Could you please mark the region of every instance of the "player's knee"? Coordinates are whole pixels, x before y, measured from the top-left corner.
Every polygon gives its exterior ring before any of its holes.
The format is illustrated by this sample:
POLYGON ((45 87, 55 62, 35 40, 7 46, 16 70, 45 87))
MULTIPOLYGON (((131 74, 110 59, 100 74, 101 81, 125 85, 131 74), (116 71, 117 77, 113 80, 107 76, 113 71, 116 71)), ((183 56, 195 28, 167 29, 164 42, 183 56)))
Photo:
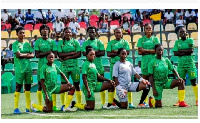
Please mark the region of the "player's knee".
POLYGON ((19 92, 20 92, 22 87, 22 85, 18 84, 16 86, 16 90, 14 91, 19 92))

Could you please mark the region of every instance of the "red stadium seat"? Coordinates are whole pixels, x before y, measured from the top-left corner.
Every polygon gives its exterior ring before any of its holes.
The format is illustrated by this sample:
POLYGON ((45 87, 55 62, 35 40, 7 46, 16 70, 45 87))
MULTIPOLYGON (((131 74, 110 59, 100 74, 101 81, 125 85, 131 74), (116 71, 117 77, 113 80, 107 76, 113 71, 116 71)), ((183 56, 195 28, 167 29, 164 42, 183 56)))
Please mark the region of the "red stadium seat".
POLYGON ((143 27, 146 23, 150 23, 151 25, 151 20, 149 19, 144 19, 143 22, 143 27))
POLYGON ((115 20, 110 22, 110 26, 113 25, 117 25, 118 28, 119 26, 119 21, 115 20))
POLYGON ((99 21, 99 19, 97 15, 91 15, 90 18, 90 23, 92 21, 97 22, 95 21, 99 21))
POLYGON ((90 21, 90 26, 94 26, 94 27, 98 28, 97 22, 93 21, 90 21))
POLYGON ((53 28, 53 23, 47 23, 47 24, 51 30, 55 30, 53 28))
POLYGON ((37 24, 34 26, 34 30, 39 30, 41 25, 43 24, 37 24))
POLYGON ((66 26, 64 27, 69 27, 69 23, 68 23, 64 25, 66 26))
POLYGON ((33 29, 33 25, 31 24, 25 24, 24 29, 25 27, 25 31, 26 30, 32 31, 33 29))
POLYGON ((86 29, 87 27, 85 22, 79 22, 80 28, 82 28, 86 29))

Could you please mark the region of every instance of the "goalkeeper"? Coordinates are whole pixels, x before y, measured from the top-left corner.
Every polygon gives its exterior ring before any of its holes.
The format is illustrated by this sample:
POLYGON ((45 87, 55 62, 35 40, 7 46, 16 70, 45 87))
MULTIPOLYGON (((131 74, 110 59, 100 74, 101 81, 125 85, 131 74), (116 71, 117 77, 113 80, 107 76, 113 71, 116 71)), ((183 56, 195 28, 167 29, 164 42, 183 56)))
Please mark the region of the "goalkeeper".
POLYGON ((127 109, 128 104, 127 97, 127 92, 137 92, 141 90, 148 89, 149 89, 150 85, 150 83, 146 80, 141 77, 138 73, 136 73, 135 69, 134 69, 132 64, 128 61, 126 61, 127 53, 127 52, 124 48, 120 48, 119 50, 118 48, 118 54, 120 58, 120 60, 115 63, 113 69, 113 80, 114 80, 116 85, 116 89, 117 95, 120 101, 119 103, 116 99, 113 100, 119 108, 123 109, 127 109), (133 74, 140 82, 131 82, 131 78, 133 74))

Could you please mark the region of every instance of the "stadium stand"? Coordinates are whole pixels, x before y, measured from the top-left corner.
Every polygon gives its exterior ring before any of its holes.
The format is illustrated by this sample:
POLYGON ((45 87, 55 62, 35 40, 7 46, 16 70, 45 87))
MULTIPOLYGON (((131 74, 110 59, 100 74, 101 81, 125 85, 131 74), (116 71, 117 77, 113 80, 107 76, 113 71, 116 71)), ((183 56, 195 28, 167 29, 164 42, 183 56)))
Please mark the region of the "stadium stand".
POLYGON ((5 39, 9 38, 9 33, 6 31, 1 31, 1 39, 5 39))
POLYGON ((38 63, 36 62, 31 62, 31 66, 32 70, 37 70, 38 68, 38 63))
POLYGON ((7 63, 5 66, 4 71, 10 72, 14 72, 14 64, 12 63, 7 63))
POLYGON ((176 33, 169 33, 168 36, 168 41, 174 41, 178 40, 177 35, 176 33))
POLYGON ((79 22, 80 28, 82 28, 86 29, 87 27, 85 22, 79 22))
POLYGON ((18 38, 16 34, 16 31, 14 29, 12 32, 11 30, 10 38, 18 38))
POLYGON ((39 30, 41 25, 43 24, 35 24, 34 29, 35 30, 39 30))
MULTIPOLYGON (((166 36, 163 32, 162 35, 162 41, 166 41, 166 36)), ((155 35, 157 36, 155 37, 158 37, 160 41, 160 33, 159 33, 155 35)))
POLYGON ((189 23, 187 29, 188 30, 197 30, 197 26, 196 23, 189 23))
POLYGON ((84 28, 80 28, 80 30, 77 30, 78 34, 83 33, 81 34, 86 35, 86 30, 84 28))
POLYGON ((6 40, 1 40, 1 48, 6 48, 7 47, 7 43, 6 40))
POLYGON ((39 30, 33 30, 32 34, 32 38, 34 35, 37 35, 37 37, 41 37, 39 30))
POLYGON ((175 28, 173 24, 166 24, 165 27, 165 31, 175 31, 175 28))
MULTIPOLYGON (((160 24, 158 24, 154 25, 154 29, 153 27, 154 31, 155 32, 159 32, 160 30, 160 24)), ((163 32, 163 25, 161 25, 161 28, 163 32)))
MULTIPOLYGON (((8 93, 11 93, 11 82, 13 79, 13 74, 10 72, 6 72, 2 74, 1 77, 1 88, 7 87, 8 91, 8 93)), ((1 90, 4 91, 4 89, 1 90)))
POLYGON ((107 59, 103 58, 102 61, 103 66, 106 67, 110 67, 110 61, 107 59))
POLYGON ((31 32, 29 30, 25 30, 25 38, 29 38, 32 37, 31 32))
POLYGON ((25 24, 24 29, 25 27, 25 31, 26 30, 32 31, 33 29, 33 25, 31 24, 25 24))

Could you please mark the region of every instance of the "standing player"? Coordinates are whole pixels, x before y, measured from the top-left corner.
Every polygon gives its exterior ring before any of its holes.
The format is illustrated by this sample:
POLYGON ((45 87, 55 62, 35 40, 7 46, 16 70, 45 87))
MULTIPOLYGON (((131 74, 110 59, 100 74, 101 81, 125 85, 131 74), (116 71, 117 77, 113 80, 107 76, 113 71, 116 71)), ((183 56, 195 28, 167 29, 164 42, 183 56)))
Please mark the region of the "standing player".
POLYGON ((133 65, 128 61, 126 61, 127 53, 125 49, 124 48, 120 48, 119 50, 118 48, 118 52, 120 59, 120 60, 115 63, 113 67, 113 78, 116 84, 116 89, 118 97, 120 101, 119 103, 115 98, 114 101, 118 107, 123 109, 127 109, 128 104, 127 99, 127 94, 124 92, 137 92, 141 90, 148 89, 150 88, 150 83, 142 78, 135 70, 133 67, 133 65), (139 79, 140 82, 131 82, 131 78, 133 75, 138 79, 139 79))
MULTIPOLYGON (((196 82, 196 80, 197 76, 195 63, 194 63, 192 54, 194 49, 194 40, 191 38, 187 38, 187 33, 185 28, 183 26, 179 31, 179 36, 182 38, 176 41, 173 49, 175 57, 176 56, 178 56, 178 72, 181 78, 185 79, 186 75, 187 72, 190 79, 192 85, 196 100, 196 106, 198 106, 198 86, 196 82)), ((180 101, 180 100, 175 104, 173 104, 177 107, 180 101)))
MULTIPOLYGON (((142 77, 147 80, 149 80, 148 68, 148 64, 151 60, 154 56, 155 58, 155 53, 156 53, 154 49, 156 44, 160 43, 159 39, 156 37, 152 35, 153 29, 152 30, 152 25, 148 23, 144 25, 144 28, 145 36, 144 36, 138 40, 137 46, 138 48, 138 54, 141 55, 142 55, 141 65, 142 77)), ((147 97, 149 90, 143 90, 143 92, 141 97, 140 104, 137 106, 140 108, 149 107, 147 103, 147 97), (145 99, 145 103, 144 101, 145 99)))
MULTIPOLYGON (((50 52, 46 57, 46 58, 48 62, 43 65, 40 71, 40 81, 42 88, 43 97, 45 101, 46 106, 39 105, 35 104, 32 104, 32 109, 34 112, 34 108, 35 108, 40 111, 42 111, 46 113, 50 113, 53 112, 53 105, 52 98, 52 94, 58 94, 63 93, 69 91, 70 91, 70 94, 73 94, 75 90, 73 86, 70 83, 66 77, 60 69, 53 63, 55 59, 55 57, 54 53, 50 52), (63 77, 66 82, 65 84, 57 85, 57 75, 59 74, 63 77)), ((64 108, 63 111, 65 111, 68 109, 64 108)))
MULTIPOLYGON (((77 58, 81 57, 81 48, 79 42, 75 39, 72 38, 72 31, 70 27, 65 27, 63 33, 64 35, 63 40, 59 41, 58 46, 58 57, 62 59, 61 64, 61 70, 69 80, 69 78, 70 74, 73 81, 73 83, 76 89, 76 94, 78 104, 79 103, 83 103, 81 102, 82 98, 80 88, 80 70, 78 65, 78 61, 77 58)), ((61 110, 63 110, 64 106, 66 108, 70 105, 72 98, 73 100, 73 95, 69 93, 68 92, 67 101, 66 105, 64 105, 66 96, 65 94, 67 93, 61 93, 61 102, 63 106, 62 106, 61 110)), ((66 84, 66 82, 64 78, 61 78, 61 84, 66 84)), ((70 109, 69 107, 68 109, 70 109)))
POLYGON ((94 92, 101 92, 107 90, 108 90, 108 105, 107 109, 110 109, 110 107, 112 104, 114 96, 114 87, 115 85, 114 81, 110 80, 105 78, 99 74, 97 69, 94 63, 93 62, 95 59, 95 51, 91 46, 87 46, 86 49, 86 53, 87 61, 84 62, 82 68, 82 76, 84 85, 83 85, 82 89, 85 96, 86 104, 76 103, 73 100, 72 103, 72 107, 74 106, 80 109, 85 110, 94 110, 95 108, 95 101, 94 92), (106 82, 98 82, 97 78, 99 78, 104 81, 108 81, 106 82))
POLYGON ((14 55, 15 74, 16 88, 14 95, 14 105, 15 107, 14 114, 19 114, 21 113, 19 109, 18 108, 19 97, 21 89, 23 85, 23 80, 25 83, 25 89, 26 107, 26 112, 30 112, 30 105, 31 101, 30 94, 31 84, 33 81, 32 75, 32 71, 30 61, 29 59, 34 57, 33 50, 30 44, 24 41, 25 35, 25 31, 24 27, 18 27, 16 30, 16 34, 18 37, 17 41, 14 42, 12 46, 13 51, 14 55))
POLYGON ((155 45, 156 57, 153 58, 148 65, 148 71, 150 78, 150 82, 153 90, 153 94, 155 99, 155 107, 162 107, 162 95, 163 89, 172 89, 176 87, 178 87, 178 99, 180 100, 179 107, 185 107, 189 106, 185 103, 184 99, 185 97, 185 89, 184 84, 185 84, 183 79, 179 77, 179 75, 175 69, 174 69, 172 64, 168 58, 164 58, 162 57, 163 53, 163 47, 161 44, 157 44, 155 45), (178 79, 168 79, 168 70, 171 70, 178 79))
MULTIPOLYGON (((110 72, 111 78, 112 80, 113 66, 116 62, 120 60, 120 56, 119 58, 117 51, 119 50, 117 49, 124 48, 125 48, 127 52, 127 54, 129 54, 129 50, 130 50, 129 44, 126 40, 122 39, 123 33, 122 35, 122 30, 121 28, 117 28, 114 30, 114 34, 116 39, 109 41, 107 47, 106 52, 107 50, 107 56, 110 57, 111 57, 110 72)), ((128 96, 129 108, 134 108, 134 106, 132 104, 132 92, 128 92, 128 96)))
MULTIPOLYGON (((105 49, 103 44, 100 40, 96 38, 96 34, 98 33, 96 28, 92 26, 93 27, 89 27, 87 28, 87 32, 89 35, 89 39, 84 42, 83 43, 82 48, 82 52, 85 57, 86 55, 86 46, 92 46, 95 51, 96 58, 94 59, 94 63, 97 69, 99 74, 102 76, 104 76, 104 68, 103 66, 101 57, 105 55, 105 49)), ((102 91, 101 93, 100 91, 102 106, 102 108, 104 108, 106 91, 102 91)), ((98 78, 98 82, 103 82, 103 80, 99 79, 98 78)))
MULTIPOLYGON (((53 51, 56 57, 57 55, 57 47, 55 43, 55 41, 53 41, 53 40, 49 38, 50 28, 45 24, 43 24, 40 28, 40 33, 42 37, 35 41, 35 47, 34 45, 35 53, 36 57, 39 58, 37 74, 38 84, 38 89, 37 93, 38 103, 40 105, 42 105, 42 94, 41 90, 42 88, 40 82, 40 70, 42 66, 43 65, 47 63, 46 56, 49 53, 53 51)), ((52 95, 53 99, 53 102, 54 110, 58 110, 56 106, 56 94, 54 94, 52 95)))

